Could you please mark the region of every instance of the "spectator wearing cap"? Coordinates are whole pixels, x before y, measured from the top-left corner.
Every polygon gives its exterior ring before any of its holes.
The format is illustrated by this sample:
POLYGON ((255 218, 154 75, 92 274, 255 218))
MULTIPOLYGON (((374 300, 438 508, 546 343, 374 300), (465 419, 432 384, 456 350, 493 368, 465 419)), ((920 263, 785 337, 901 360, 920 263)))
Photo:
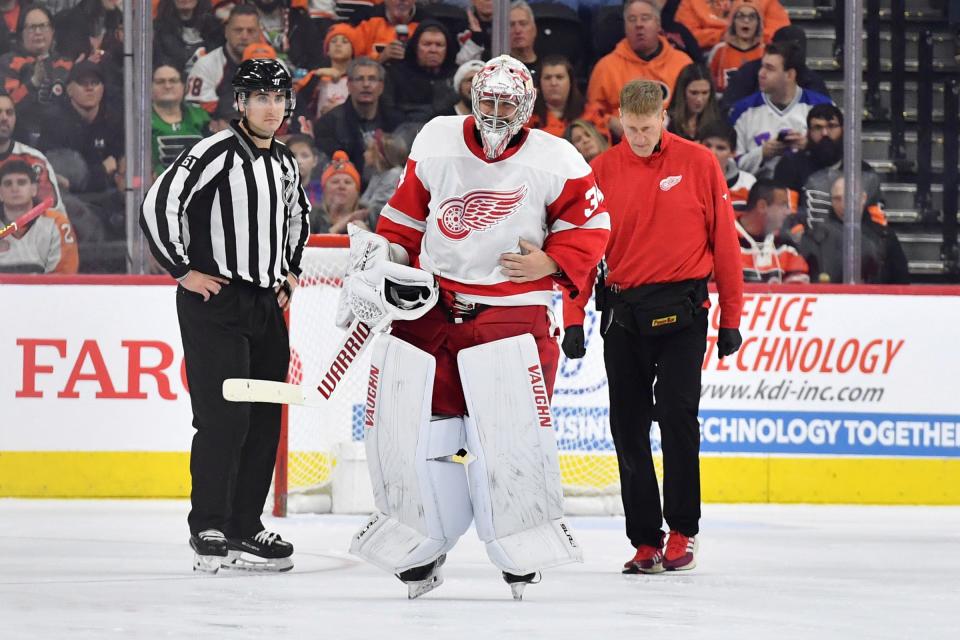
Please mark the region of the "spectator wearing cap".
MULTIPOLYGON (((792 25, 780 28, 774 33, 772 42, 778 45, 786 43, 791 43, 797 48, 800 65, 798 69, 796 82, 800 86, 825 96, 830 96, 825 83, 821 77, 806 66, 806 32, 800 27, 792 25)), ((727 85, 723 93, 721 104, 724 112, 729 112, 735 103, 759 91, 759 73, 762 61, 758 59, 744 63, 737 71, 727 75, 727 85)))
POLYGON ((333 153, 331 161, 323 173, 321 180, 323 191, 322 207, 311 211, 309 220, 311 233, 347 234, 347 225, 352 223, 369 230, 369 210, 362 208, 358 208, 360 191, 360 175, 356 167, 352 164, 344 151, 340 150, 333 153))
POLYGON ((299 69, 312 69, 321 61, 322 55, 321 46, 322 38, 306 9, 300 6, 292 6, 291 0, 253 0, 253 4, 258 10, 263 37, 277 52, 278 58, 299 69))
POLYGON ((385 65, 386 73, 384 92, 384 104, 399 111, 407 122, 426 122, 441 113, 448 112, 459 99, 451 81, 457 69, 455 60, 456 50, 455 41, 446 28, 439 22, 429 19, 421 22, 407 44, 403 61, 390 61, 385 65))
POLYGON ((62 11, 55 16, 58 48, 62 54, 73 60, 83 57, 92 56, 96 58, 108 52, 114 56, 122 56, 123 33, 122 0, 81 0, 73 8, 62 11))
POLYGON ((184 102, 185 91, 182 72, 173 66, 165 63, 154 68, 152 83, 152 160, 154 175, 158 175, 177 159, 184 149, 189 149, 207 135, 210 118, 209 114, 200 107, 184 102))
POLYGON ((243 4, 238 4, 232 8, 225 25, 225 44, 201 56, 196 55, 187 80, 186 100, 203 108, 215 119, 222 121, 218 124, 211 124, 211 130, 220 130, 225 126, 225 122, 236 115, 231 81, 239 65, 243 60, 244 51, 251 44, 260 41, 261 35, 259 15, 255 7, 243 4))
MULTIPOLYGON (((346 70, 357 48, 356 34, 348 25, 339 24, 333 26, 328 30, 324 39, 324 52, 330 62, 329 66, 315 68, 296 84, 297 102, 294 120, 299 122, 301 117, 313 122, 346 101, 349 96, 346 70)), ((303 122, 299 128, 304 132, 303 122)))
MULTIPOLYGON (((38 217, 0 240, 0 272, 76 274, 79 266, 79 257, 76 236, 68 218, 61 210, 49 209, 38 217)), ((36 176, 30 165, 20 160, 14 160, 0 166, 0 228, 5 227, 30 210, 39 203, 36 176)))
POLYGON ((411 34, 417 29, 418 23, 415 19, 417 8, 415 0, 383 0, 382 15, 377 15, 361 22, 355 28, 359 47, 354 55, 369 57, 384 64, 391 60, 398 61, 405 59, 406 42, 411 34))
POLYGON ((360 57, 351 61, 347 68, 349 99, 320 118, 314 127, 315 138, 318 148, 332 158, 336 150, 344 150, 359 171, 363 173, 363 154, 369 139, 377 129, 392 133, 402 121, 402 116, 383 102, 385 70, 382 65, 372 59, 360 57))
POLYGON ((213 13, 210 0, 160 0, 157 8, 154 25, 153 55, 155 64, 168 63, 180 70, 189 73, 188 63, 198 50, 209 51, 221 46, 224 41, 224 25, 213 13))
POLYGON ((807 139, 807 114, 815 105, 831 103, 828 97, 798 86, 796 80, 802 61, 797 47, 791 43, 770 44, 765 51, 759 76, 759 92, 736 103, 729 119, 738 134, 737 161, 741 168, 761 178, 771 178, 777 164, 783 156, 800 151, 805 147, 807 139))
POLYGON ((548 56, 543 59, 538 89, 531 118, 528 124, 531 128, 541 129, 557 137, 563 137, 566 130, 573 121, 583 119, 590 121, 600 130, 602 135, 607 136, 606 125, 593 106, 589 107, 575 80, 573 67, 569 60, 562 56, 548 56))
POLYGON ((67 90, 68 101, 57 106, 48 113, 42 129, 41 148, 45 151, 56 149, 71 149, 77 151, 85 161, 89 174, 85 190, 99 193, 112 185, 112 178, 117 169, 118 160, 122 157, 124 148, 123 123, 121 118, 104 104, 104 77, 101 67, 87 59, 74 65, 68 77, 67 90))
POLYGON ((692 62, 689 56, 673 48, 664 36, 660 35, 661 25, 659 4, 654 0, 626 0, 623 8, 625 37, 617 44, 613 51, 599 60, 592 71, 587 90, 587 101, 595 108, 614 135, 619 136, 622 132, 618 113, 620 105, 620 91, 627 82, 636 79, 647 79, 658 83, 663 91, 665 104, 668 104, 678 76, 683 68, 692 62))
MULTIPOLYGON (((675 18, 688 27, 702 48, 709 49, 722 41, 730 23, 730 16, 733 10, 729 0, 681 0, 675 18)), ((782 27, 790 25, 789 16, 779 0, 749 0, 759 11, 764 26, 763 35, 764 42, 770 42, 775 32, 782 27)))
POLYGON ((71 61, 59 55, 54 49, 53 17, 49 10, 41 6, 31 6, 20 12, 16 30, 17 42, 14 50, 0 57, 0 77, 3 83, 3 89, 8 93, 24 116, 17 136, 30 141, 37 134, 36 119, 42 111, 63 98, 67 76, 72 65, 71 61))
POLYGON ((481 60, 468 60, 459 66, 453 77, 453 87, 457 92, 459 99, 447 112, 439 115, 470 115, 472 112, 472 83, 474 76, 483 68, 484 64, 481 60))

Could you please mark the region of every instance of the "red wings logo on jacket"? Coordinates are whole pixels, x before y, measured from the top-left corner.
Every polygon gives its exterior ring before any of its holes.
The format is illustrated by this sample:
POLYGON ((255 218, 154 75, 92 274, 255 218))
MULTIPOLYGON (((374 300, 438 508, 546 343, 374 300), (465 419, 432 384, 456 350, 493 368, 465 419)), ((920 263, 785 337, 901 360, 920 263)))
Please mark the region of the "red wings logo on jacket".
POLYGON ((449 198, 440 204, 437 216, 437 223, 441 233, 452 240, 461 241, 474 231, 484 231, 495 226, 516 212, 520 207, 527 194, 526 184, 512 191, 475 190, 468 192, 465 196, 449 198))

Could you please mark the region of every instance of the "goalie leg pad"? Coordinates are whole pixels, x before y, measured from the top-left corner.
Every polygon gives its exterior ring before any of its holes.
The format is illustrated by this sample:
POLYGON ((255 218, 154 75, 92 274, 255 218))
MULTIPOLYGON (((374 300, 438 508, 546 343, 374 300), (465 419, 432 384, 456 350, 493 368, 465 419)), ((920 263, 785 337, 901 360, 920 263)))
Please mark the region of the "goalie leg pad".
POLYGON ((351 552, 392 573, 429 563, 450 549, 469 526, 473 513, 464 467, 450 458, 466 445, 462 421, 460 417, 431 420, 431 406, 435 361, 432 356, 391 335, 381 335, 373 345, 370 380, 365 415, 365 447, 377 510, 353 538, 351 552))
POLYGON ((468 466, 468 477, 474 509, 475 526, 492 562, 502 570, 514 574, 524 574, 569 562, 582 561, 582 552, 563 520, 563 497, 558 459, 546 383, 535 340, 529 333, 460 350, 458 365, 469 414, 464 420, 468 451, 475 457, 468 466))

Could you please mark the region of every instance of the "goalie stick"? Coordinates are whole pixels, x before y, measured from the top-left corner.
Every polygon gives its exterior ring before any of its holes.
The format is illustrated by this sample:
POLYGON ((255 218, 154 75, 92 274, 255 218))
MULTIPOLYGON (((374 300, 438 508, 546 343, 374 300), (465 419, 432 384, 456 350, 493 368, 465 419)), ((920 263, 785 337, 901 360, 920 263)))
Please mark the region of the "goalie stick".
POLYGON ((358 319, 354 320, 346 332, 344 338, 330 363, 325 369, 325 373, 319 385, 315 388, 309 386, 266 380, 242 378, 232 378, 224 380, 222 392, 225 399, 234 402, 260 402, 317 407, 323 406, 330 398, 354 361, 358 358, 372 341, 376 334, 383 330, 392 319, 387 313, 375 326, 371 327, 358 319))
POLYGON ((53 206, 53 199, 47 196, 42 202, 25 213, 8 225, 0 227, 0 239, 22 228, 53 206))

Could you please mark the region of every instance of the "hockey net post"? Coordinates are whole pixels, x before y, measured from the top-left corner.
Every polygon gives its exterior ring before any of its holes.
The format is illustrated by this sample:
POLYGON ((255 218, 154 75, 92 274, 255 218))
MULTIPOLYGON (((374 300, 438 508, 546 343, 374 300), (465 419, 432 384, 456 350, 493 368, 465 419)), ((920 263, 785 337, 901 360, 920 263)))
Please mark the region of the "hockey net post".
MULTIPOLYGON (((351 365, 326 407, 284 406, 273 492, 273 513, 279 517, 291 512, 363 512, 366 504, 372 505, 372 496, 352 494, 370 491, 359 478, 367 476, 362 443, 362 420, 369 369, 368 352, 351 365)), ((568 361, 561 355, 553 399, 553 414, 567 513, 596 514, 622 513, 618 468, 609 427, 609 409, 598 317, 590 304, 584 328, 588 346, 586 358, 568 361)), ((291 357, 287 381, 296 384, 316 384, 344 334, 334 323, 337 300, 349 259, 349 241, 346 235, 311 235, 303 254, 300 286, 294 294, 288 318, 290 333, 291 357)), ((663 476, 659 451, 659 433, 655 427, 650 437, 654 445, 658 479, 663 476)), ((560 296, 556 294, 554 316, 560 318, 560 296)))

